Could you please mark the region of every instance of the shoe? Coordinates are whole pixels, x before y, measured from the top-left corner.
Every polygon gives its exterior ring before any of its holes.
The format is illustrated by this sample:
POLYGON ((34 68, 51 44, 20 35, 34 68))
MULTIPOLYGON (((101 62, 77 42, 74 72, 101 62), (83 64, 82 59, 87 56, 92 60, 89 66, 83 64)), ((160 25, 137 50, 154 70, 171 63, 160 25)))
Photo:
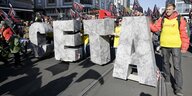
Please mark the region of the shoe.
POLYGON ((182 92, 177 92, 176 95, 179 96, 184 96, 182 92))
POLYGON ((165 82, 166 87, 167 86, 171 86, 171 82, 165 82))
POLYGON ((175 90, 175 94, 178 96, 184 96, 182 91, 180 90, 175 90))
POLYGON ((164 82, 166 83, 170 83, 170 79, 166 78, 165 78, 164 82))

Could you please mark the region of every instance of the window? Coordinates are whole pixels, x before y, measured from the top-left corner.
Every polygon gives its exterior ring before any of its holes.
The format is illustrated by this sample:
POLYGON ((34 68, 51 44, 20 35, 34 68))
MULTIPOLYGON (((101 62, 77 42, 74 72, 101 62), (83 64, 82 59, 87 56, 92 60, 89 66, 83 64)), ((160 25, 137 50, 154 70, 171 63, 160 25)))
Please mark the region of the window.
POLYGON ((183 2, 183 0, 177 0, 177 2, 183 2))
POLYGON ((64 2, 72 2, 72 0, 64 0, 64 2))
POLYGON ((56 3, 55 0, 48 0, 48 3, 56 3))
POLYGON ((189 5, 190 4, 183 4, 183 12, 181 13, 189 13, 190 8, 189 5))
POLYGON ((72 4, 73 0, 63 0, 63 5, 65 5, 72 4))
POLYGON ((81 0, 80 3, 83 4, 92 4, 92 0, 81 0))
POLYGON ((182 11, 182 4, 180 3, 178 4, 177 5, 177 10, 180 14, 182 11))
POLYGON ((38 0, 38 3, 41 3, 41 0, 38 0))
POLYGON ((8 1, 6 0, 0 0, 0 5, 7 4, 8 4, 8 1))

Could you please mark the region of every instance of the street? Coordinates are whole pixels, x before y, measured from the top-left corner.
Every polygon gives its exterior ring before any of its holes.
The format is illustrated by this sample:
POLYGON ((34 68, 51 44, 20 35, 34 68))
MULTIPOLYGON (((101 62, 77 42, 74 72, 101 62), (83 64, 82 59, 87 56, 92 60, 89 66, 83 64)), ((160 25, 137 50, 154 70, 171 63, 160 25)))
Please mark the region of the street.
MULTIPOLYGON (((15 69, 9 66, 10 65, 5 65, 0 62, 0 95, 3 96, 61 96, 157 96, 157 88, 149 86, 138 84, 140 83, 130 80, 123 80, 112 77, 113 62, 102 66, 98 65, 92 63, 89 58, 84 59, 77 62, 66 62, 56 61, 54 57, 52 56, 39 60, 35 58, 29 54, 23 61, 24 65, 22 68, 15 69)), ((182 64, 184 83, 183 90, 185 96, 191 96, 192 92, 191 93, 192 87, 192 76, 191 78, 192 69, 191 71, 192 66, 191 62, 192 58, 192 54, 189 52, 182 55, 182 64)), ((172 89, 169 85, 168 92, 169 96, 175 96, 172 89)))

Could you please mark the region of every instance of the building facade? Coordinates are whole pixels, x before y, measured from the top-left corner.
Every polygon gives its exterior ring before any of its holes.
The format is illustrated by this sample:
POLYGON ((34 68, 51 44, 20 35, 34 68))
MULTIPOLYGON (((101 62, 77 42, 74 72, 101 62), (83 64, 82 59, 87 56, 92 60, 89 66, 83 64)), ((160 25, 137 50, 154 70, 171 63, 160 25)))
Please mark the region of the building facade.
POLYGON ((176 9, 181 15, 186 17, 187 19, 188 17, 189 12, 192 7, 191 4, 187 4, 182 0, 175 0, 176 9))
POLYGON ((109 9, 109 7, 110 3, 114 3, 116 6, 121 5, 125 7, 125 6, 129 6, 130 4, 130 0, 34 0, 34 7, 35 5, 34 10, 37 11, 44 11, 44 13, 48 16, 52 16, 53 18, 58 16, 58 12, 65 17, 69 14, 69 10, 73 7, 72 6, 73 1, 80 3, 84 5, 84 10, 82 11, 87 12, 92 9, 107 9, 105 10, 109 9))
POLYGON ((22 19, 27 20, 32 20, 33 16, 33 5, 32 0, 0 0, 0 8, 4 10, 4 11, 8 13, 8 12, 10 8, 9 3, 12 5, 16 13, 16 16, 22 19))

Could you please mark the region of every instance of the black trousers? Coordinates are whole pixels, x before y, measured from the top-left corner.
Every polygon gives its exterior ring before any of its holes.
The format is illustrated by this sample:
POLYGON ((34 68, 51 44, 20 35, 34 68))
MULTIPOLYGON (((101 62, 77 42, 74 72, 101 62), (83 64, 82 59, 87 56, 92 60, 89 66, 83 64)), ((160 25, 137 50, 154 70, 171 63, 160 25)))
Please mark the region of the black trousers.
POLYGON ((20 65, 21 61, 20 60, 20 53, 19 52, 17 53, 13 53, 14 55, 15 64, 14 62, 15 66, 16 66, 20 65))

